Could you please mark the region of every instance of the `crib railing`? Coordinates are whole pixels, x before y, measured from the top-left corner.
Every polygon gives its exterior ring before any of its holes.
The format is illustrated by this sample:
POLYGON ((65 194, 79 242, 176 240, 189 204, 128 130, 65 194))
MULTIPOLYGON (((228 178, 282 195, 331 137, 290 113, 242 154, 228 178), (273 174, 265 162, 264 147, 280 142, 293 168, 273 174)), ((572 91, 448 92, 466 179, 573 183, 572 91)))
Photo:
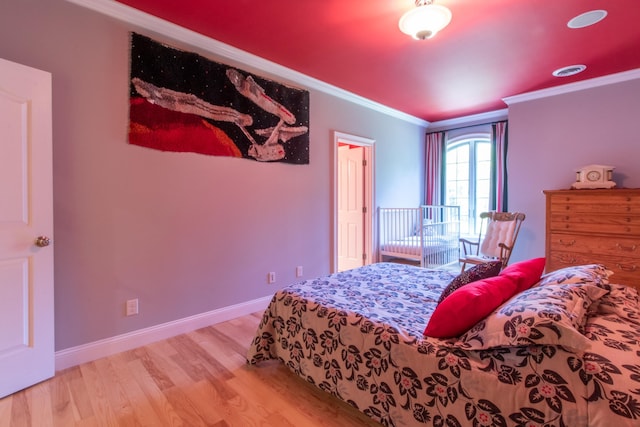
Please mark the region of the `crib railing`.
POLYGON ((417 208, 379 208, 378 212, 379 236, 379 259, 397 258, 419 262, 421 266, 433 268, 457 262, 459 258, 459 243, 460 231, 459 206, 442 206, 424 205, 417 208))

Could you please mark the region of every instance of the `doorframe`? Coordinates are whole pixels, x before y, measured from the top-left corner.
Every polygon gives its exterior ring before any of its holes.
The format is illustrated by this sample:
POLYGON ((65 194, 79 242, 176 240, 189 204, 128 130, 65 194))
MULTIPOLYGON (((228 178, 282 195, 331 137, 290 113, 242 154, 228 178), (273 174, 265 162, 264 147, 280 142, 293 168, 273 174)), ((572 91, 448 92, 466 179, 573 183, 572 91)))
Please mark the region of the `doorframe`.
POLYGON ((363 173, 364 177, 363 181, 364 189, 363 193, 364 201, 364 205, 367 211, 364 217, 364 239, 363 246, 366 256, 364 260, 364 264, 370 264, 374 258, 373 237, 373 230, 375 225, 374 192, 375 145, 375 140, 368 138, 337 131, 333 131, 333 156, 332 190, 331 213, 332 220, 331 227, 332 242, 331 247, 332 252, 331 257, 331 272, 334 273, 338 271, 338 187, 339 181, 338 172, 338 148, 340 144, 346 144, 360 146, 364 147, 364 159, 366 163, 363 173))

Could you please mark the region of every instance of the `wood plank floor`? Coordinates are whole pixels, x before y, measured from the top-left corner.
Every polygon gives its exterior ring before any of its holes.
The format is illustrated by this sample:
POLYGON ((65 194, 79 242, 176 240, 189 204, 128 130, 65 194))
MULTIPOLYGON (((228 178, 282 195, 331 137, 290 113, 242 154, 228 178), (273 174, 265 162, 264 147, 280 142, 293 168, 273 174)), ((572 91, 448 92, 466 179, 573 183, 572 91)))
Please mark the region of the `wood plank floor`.
POLYGON ((53 378, 0 400, 0 427, 93 426, 239 426, 243 427, 256 426, 360 426, 379 427, 380 425, 341 401, 335 399, 294 375, 279 362, 269 361, 256 366, 247 366, 245 359, 247 350, 260 319, 261 313, 249 315, 74 367, 58 372, 53 378))

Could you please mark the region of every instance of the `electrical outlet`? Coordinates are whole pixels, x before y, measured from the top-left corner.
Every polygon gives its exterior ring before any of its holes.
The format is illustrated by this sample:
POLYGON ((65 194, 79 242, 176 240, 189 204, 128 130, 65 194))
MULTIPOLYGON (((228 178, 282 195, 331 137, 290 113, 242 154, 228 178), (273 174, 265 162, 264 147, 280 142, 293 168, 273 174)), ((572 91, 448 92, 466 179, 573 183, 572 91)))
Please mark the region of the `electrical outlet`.
POLYGON ((303 266, 297 266, 296 269, 296 277, 302 277, 303 275, 303 266))
POLYGON ((276 273, 274 272, 269 272, 268 275, 267 280, 269 284, 272 284, 276 282, 276 273))
POLYGON ((137 298, 135 299, 127 300, 126 303, 126 316, 138 315, 139 311, 138 300, 137 298))

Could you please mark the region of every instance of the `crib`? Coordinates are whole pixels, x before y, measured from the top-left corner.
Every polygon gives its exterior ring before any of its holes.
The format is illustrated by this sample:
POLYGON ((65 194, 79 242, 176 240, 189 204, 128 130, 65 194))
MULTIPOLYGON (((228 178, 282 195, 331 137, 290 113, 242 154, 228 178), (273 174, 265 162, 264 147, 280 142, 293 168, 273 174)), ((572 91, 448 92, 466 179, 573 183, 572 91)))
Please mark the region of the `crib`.
POLYGON ((379 261, 391 261, 395 259, 406 260, 419 263, 421 267, 436 268, 456 263, 459 259, 460 213, 459 206, 445 206, 423 205, 417 208, 378 208, 378 215, 379 232, 378 237, 378 253, 379 261))

